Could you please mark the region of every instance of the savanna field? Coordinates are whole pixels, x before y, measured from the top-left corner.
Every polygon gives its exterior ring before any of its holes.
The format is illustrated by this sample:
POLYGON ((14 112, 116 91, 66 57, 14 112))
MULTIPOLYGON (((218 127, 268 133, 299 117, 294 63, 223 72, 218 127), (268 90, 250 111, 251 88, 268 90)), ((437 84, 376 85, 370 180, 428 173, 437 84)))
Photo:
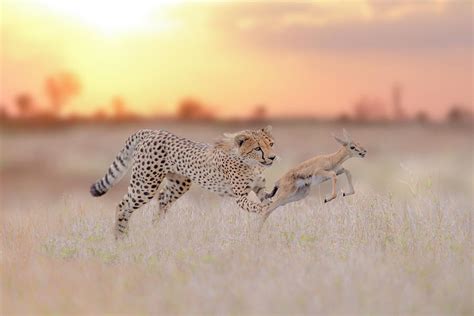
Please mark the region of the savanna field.
MULTIPOLYGON (((133 214, 128 239, 117 243, 112 236, 116 205, 126 191, 128 175, 102 198, 94 198, 89 195, 89 186, 104 174, 129 134, 141 128, 162 128, 198 141, 211 142, 224 132, 238 131, 249 126, 240 125, 148 122, 109 126, 88 125, 53 129, 2 129, 0 164, 1 188, 1 315, 97 315, 101 314, 164 315, 196 314, 205 315, 335 314, 340 315, 418 314, 462 315, 473 314, 472 226, 473 200, 472 129, 446 126, 371 126, 345 125, 355 139, 368 149, 366 159, 351 159, 343 165, 352 172, 356 194, 324 204, 323 199, 330 191, 329 183, 315 188, 307 199, 282 207, 272 214, 261 233, 257 234, 257 215, 244 212, 230 198, 222 198, 195 186, 173 205, 166 217, 156 226, 151 225, 152 217, 158 206, 155 200, 133 214)), ((280 159, 267 172, 267 190, 290 167, 317 154, 334 152, 339 149, 330 132, 341 133, 342 125, 298 123, 279 123, 272 126, 280 159)), ((339 176, 338 192, 346 188, 347 180, 339 176)))

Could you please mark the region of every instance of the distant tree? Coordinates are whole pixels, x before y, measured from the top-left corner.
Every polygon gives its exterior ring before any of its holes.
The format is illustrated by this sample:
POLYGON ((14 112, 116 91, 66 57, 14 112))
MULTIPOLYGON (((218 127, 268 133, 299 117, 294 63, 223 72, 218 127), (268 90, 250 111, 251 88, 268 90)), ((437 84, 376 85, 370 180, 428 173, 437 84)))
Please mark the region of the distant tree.
POLYGON ((185 120, 199 120, 212 119, 213 117, 212 113, 208 110, 206 108, 203 104, 196 100, 191 98, 188 98, 181 101, 178 106, 177 113, 177 118, 185 120))
POLYGON ((92 119, 96 121, 103 121, 107 119, 107 114, 103 109, 99 109, 92 115, 92 119))
POLYGON ((420 111, 416 114, 415 118, 415 122, 416 121, 419 123, 425 123, 429 122, 430 119, 428 113, 424 111, 420 111))
POLYGON ((0 104, 0 121, 3 121, 7 119, 8 117, 7 108, 6 110, 6 105, 4 104, 0 104))
POLYGON ((394 120, 398 121, 402 121, 406 120, 406 116, 402 103, 402 95, 403 91, 401 85, 399 84, 394 84, 392 88, 392 104, 393 108, 394 120))
POLYGON ((336 122, 345 123, 349 122, 351 120, 350 115, 344 112, 340 114, 335 118, 336 122))
POLYGON ((252 121, 253 120, 260 121, 264 121, 267 117, 267 107, 263 104, 258 104, 260 105, 256 105, 251 116, 252 121))
POLYGON ((451 123, 465 123, 469 122, 472 123, 473 121, 473 114, 471 110, 461 105, 455 104, 448 110, 446 117, 446 120, 451 123))
POLYGON ((48 98, 50 102, 52 110, 55 112, 59 112, 70 99, 78 95, 82 91, 82 86, 78 77, 73 73, 67 72, 63 72, 51 76, 46 79, 45 84, 45 91, 48 98))
POLYGON ((84 117, 77 113, 72 113, 68 115, 67 120, 69 122, 79 122, 85 119, 84 118, 84 117))
POLYGON ((354 106, 354 119, 359 122, 377 121, 386 120, 386 115, 385 110, 383 104, 379 100, 375 99, 370 99, 363 96, 354 106))
POLYGON ((31 115, 34 109, 34 103, 33 99, 31 95, 27 93, 21 93, 15 97, 15 103, 18 113, 21 117, 26 117, 31 115))
POLYGON ((119 96, 117 96, 112 99, 111 105, 114 112, 114 116, 118 119, 122 119, 126 118, 129 114, 127 111, 127 107, 125 102, 123 98, 119 96))
POLYGON ((195 118, 201 114, 204 111, 203 106, 199 101, 193 99, 187 98, 189 99, 182 100, 179 105, 178 107, 177 116, 182 119, 191 119, 195 118))

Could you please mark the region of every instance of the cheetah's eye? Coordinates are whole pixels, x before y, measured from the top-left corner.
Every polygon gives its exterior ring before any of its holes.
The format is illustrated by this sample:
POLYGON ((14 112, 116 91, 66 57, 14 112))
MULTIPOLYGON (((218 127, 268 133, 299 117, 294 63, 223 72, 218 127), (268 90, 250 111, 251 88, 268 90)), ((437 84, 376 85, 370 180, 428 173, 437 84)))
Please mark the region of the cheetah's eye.
POLYGON ((261 151, 261 147, 256 147, 255 150, 257 151, 261 151))
POLYGON ((274 143, 272 142, 271 141, 270 146, 273 147, 274 143))
POLYGON ((351 146, 350 149, 355 149, 355 146, 351 146))

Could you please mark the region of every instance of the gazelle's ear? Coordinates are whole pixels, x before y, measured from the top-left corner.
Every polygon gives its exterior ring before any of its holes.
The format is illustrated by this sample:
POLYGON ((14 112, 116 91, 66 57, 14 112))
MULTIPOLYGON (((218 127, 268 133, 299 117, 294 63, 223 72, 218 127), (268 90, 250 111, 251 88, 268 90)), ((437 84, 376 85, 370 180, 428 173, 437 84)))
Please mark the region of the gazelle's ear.
POLYGON ((336 141, 345 146, 349 143, 348 142, 344 140, 343 140, 335 135, 336 134, 332 134, 332 135, 336 141))
POLYGON ((272 129, 272 126, 270 125, 266 126, 268 127, 262 128, 262 131, 266 133, 270 133, 272 129))
POLYGON ((249 136, 248 136, 244 134, 237 134, 234 138, 236 144, 240 147, 244 144, 243 143, 249 139, 249 136))
POLYGON ((345 128, 343 128, 343 133, 344 137, 348 143, 349 142, 352 140, 352 139, 350 135, 345 128))

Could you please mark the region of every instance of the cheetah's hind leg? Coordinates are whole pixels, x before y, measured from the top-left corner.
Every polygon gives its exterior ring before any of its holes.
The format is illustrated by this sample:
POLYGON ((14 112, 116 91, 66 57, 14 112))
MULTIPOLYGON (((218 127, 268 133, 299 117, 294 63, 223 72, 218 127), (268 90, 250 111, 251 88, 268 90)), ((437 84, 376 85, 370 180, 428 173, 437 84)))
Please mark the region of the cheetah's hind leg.
POLYGON ((153 218, 153 224, 157 224, 165 215, 168 210, 174 202, 187 192, 190 188, 192 183, 190 179, 184 176, 174 173, 168 173, 166 176, 166 182, 163 189, 160 192, 158 197, 159 201, 159 210, 155 214, 153 218))
POLYGON ((135 164, 132 170, 132 179, 129 185, 127 193, 117 207, 116 212, 115 230, 114 233, 116 239, 121 239, 127 235, 128 231, 129 223, 128 223, 131 216, 134 211, 150 201, 155 194, 163 178, 163 175, 157 174, 151 174, 144 169, 140 164, 135 164))

